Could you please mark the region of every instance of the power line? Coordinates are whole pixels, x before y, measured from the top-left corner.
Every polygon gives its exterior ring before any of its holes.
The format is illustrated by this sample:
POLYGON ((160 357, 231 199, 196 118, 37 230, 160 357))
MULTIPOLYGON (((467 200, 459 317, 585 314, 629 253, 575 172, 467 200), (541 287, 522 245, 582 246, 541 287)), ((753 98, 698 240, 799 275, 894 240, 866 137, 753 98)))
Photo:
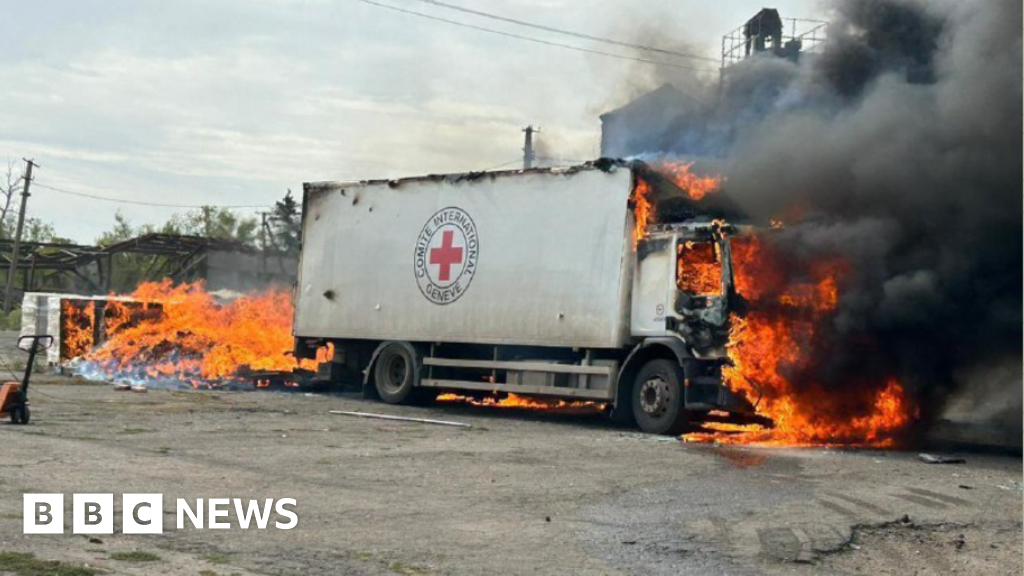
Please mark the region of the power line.
POLYGON ((421 2, 487 18, 532 28, 589 40, 651 52, 659 53, 679 57, 718 63, 719 59, 694 54, 659 48, 576 32, 520 20, 450 4, 436 0, 416 0, 421 2))
POLYGON ((602 51, 583 48, 502 31, 439 17, 419 12, 377 2, 373 0, 356 0, 367 4, 427 19, 508 37, 540 44, 562 48, 579 52, 594 54, 617 59, 635 61, 655 65, 685 70, 710 72, 716 69, 687 66, 661 61, 615 54, 602 51))
POLYGON ((182 208, 201 208, 210 207, 228 209, 240 209, 269 208, 269 205, 224 205, 202 204, 192 205, 167 203, 149 202, 116 198, 109 197, 86 193, 67 190, 50 186, 43 184, 35 183, 35 186, 59 193, 99 200, 126 204, 159 207, 182 208))

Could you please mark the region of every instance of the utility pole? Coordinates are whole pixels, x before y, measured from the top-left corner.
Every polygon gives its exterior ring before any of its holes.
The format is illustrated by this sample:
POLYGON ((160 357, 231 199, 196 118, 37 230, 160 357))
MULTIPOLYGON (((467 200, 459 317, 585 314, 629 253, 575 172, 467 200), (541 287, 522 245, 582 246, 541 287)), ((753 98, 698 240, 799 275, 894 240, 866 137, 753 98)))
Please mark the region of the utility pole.
POLYGON ((22 198, 17 223, 10 264, 7 276, 3 307, 3 311, 7 314, 11 309, 12 289, 17 271, 21 239, 23 230, 30 185, 32 178, 33 167, 35 166, 34 160, 24 159, 27 164, 26 173, 24 177, 24 185, 21 194, 22 198))
POLYGON ((540 132, 540 128, 534 128, 531 124, 523 129, 525 136, 525 142, 523 150, 524 154, 523 159, 523 165, 524 169, 531 169, 536 158, 533 141, 533 135, 540 132))
POLYGON ((268 218, 271 212, 261 211, 259 214, 261 218, 260 240, 261 242, 261 274, 266 275, 267 244, 268 226, 268 218))

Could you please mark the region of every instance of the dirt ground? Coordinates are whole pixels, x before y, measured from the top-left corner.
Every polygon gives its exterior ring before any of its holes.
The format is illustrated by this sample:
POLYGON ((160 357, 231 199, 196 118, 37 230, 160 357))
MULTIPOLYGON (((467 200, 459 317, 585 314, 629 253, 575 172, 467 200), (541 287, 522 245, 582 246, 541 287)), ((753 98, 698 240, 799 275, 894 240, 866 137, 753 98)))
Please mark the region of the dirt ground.
POLYGON ((966 464, 940 465, 922 463, 914 453, 863 450, 742 448, 687 444, 612 427, 600 417, 445 405, 423 408, 387 406, 352 396, 275 392, 117 392, 110 385, 75 384, 65 377, 43 376, 32 393, 33 421, 28 427, 0 423, 0 570, 18 570, 21 562, 62 561, 48 566, 136 574, 711 574, 1019 574, 1022 568, 1021 458, 965 453, 966 464), (121 492, 164 493, 165 534, 134 537, 120 533, 120 509, 112 536, 71 535, 69 512, 65 535, 22 535, 22 492, 62 492, 69 511, 73 492, 114 493, 118 509, 121 492), (175 530, 173 501, 180 497, 296 498, 299 523, 294 530, 175 530), (466 422, 468 429, 330 415, 329 410, 356 410, 466 422))

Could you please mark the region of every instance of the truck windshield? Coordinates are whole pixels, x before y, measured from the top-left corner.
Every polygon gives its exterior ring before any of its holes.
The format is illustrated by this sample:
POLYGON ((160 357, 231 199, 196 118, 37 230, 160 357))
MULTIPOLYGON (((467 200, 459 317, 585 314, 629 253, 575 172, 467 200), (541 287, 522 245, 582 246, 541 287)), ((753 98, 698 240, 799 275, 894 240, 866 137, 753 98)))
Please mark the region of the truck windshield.
POLYGON ((710 240, 705 241, 686 240, 678 242, 677 251, 677 286, 680 291, 699 296, 722 296, 723 284, 723 269, 721 261, 721 249, 718 243, 710 240))

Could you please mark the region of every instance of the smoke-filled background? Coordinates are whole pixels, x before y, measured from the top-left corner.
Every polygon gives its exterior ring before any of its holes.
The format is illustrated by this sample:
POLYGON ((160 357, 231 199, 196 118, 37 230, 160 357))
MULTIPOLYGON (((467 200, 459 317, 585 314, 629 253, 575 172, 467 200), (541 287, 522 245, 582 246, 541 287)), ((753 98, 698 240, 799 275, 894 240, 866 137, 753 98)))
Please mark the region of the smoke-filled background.
POLYGON ((838 311, 817 352, 824 359, 799 380, 837 387, 859 386, 894 376, 917 395, 924 423, 960 410, 988 423, 1003 423, 1016 439, 1021 423, 1022 277, 1022 195, 1016 179, 1021 172, 1021 34, 1022 6, 1014 1, 939 2, 862 0, 835 2, 827 42, 797 63, 774 57, 750 58, 728 69, 721 93, 707 88, 697 110, 648 139, 646 154, 670 156, 685 152, 724 158, 725 190, 757 219, 801 217, 773 240, 793 261, 840 256, 852 265, 843 282, 838 311))

